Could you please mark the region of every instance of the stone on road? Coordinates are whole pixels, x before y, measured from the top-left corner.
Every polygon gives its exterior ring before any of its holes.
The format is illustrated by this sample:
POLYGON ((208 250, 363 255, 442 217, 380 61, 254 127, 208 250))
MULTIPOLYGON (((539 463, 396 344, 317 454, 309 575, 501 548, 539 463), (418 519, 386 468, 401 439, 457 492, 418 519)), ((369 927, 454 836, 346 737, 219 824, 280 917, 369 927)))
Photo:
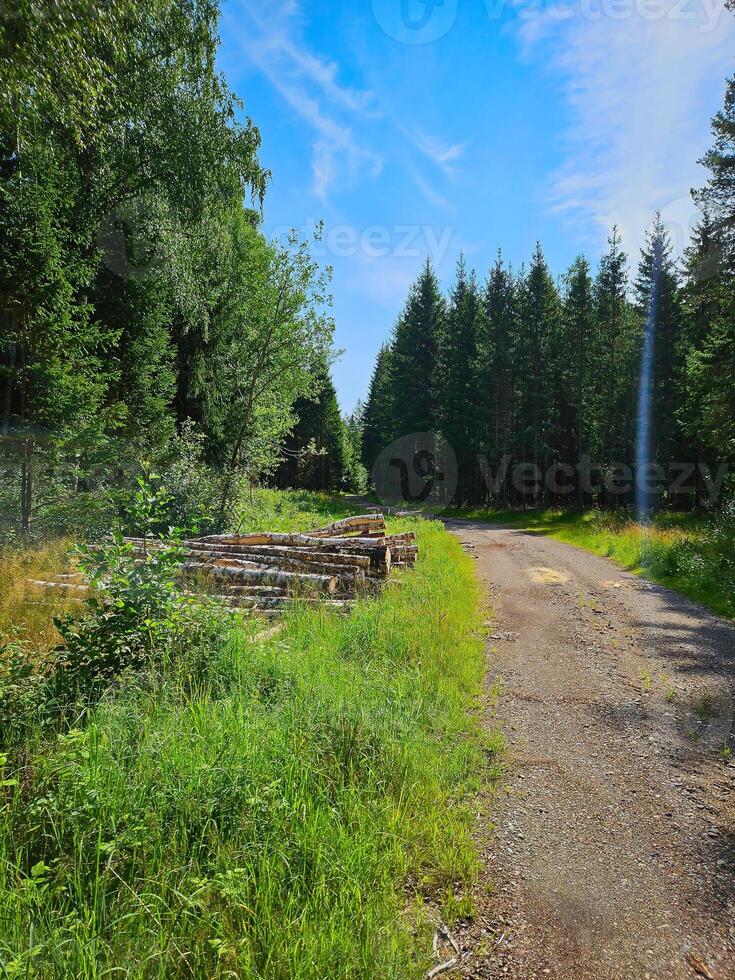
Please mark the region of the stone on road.
POLYGON ((467 521, 446 521, 477 559, 478 575, 488 591, 495 617, 488 642, 489 686, 499 683, 501 691, 488 708, 488 727, 503 730, 507 738, 506 771, 493 796, 478 801, 478 835, 484 858, 475 920, 458 929, 463 952, 463 976, 613 980, 712 977, 723 980, 735 979, 735 763, 726 750, 732 748, 735 627, 682 597, 625 572, 607 560, 553 540, 517 530, 467 521))

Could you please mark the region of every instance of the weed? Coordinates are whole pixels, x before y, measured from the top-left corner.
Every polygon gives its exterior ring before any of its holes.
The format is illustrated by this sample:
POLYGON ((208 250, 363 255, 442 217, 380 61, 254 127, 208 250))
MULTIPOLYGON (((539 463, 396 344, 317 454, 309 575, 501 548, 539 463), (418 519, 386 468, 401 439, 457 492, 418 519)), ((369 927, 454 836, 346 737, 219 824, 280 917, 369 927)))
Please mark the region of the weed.
POLYGON ((445 921, 450 927, 460 920, 468 920, 473 918, 476 912, 474 902, 472 896, 468 893, 456 894, 451 886, 446 893, 443 904, 443 912, 445 921))
POLYGON ((714 711, 714 702, 712 696, 709 692, 703 693, 695 703, 694 709, 699 721, 703 723, 707 721, 714 711))

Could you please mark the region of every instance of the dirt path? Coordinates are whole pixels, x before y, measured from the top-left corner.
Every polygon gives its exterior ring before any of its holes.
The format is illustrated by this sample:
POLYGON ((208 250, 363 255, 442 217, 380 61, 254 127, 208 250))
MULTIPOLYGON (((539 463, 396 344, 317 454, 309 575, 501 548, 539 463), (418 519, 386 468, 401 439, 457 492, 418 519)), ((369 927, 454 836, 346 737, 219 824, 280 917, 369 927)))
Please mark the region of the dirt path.
POLYGON ((459 931, 466 977, 583 978, 674 980, 694 977, 735 978, 735 745, 732 740, 735 675, 735 628, 677 595, 620 571, 613 563, 550 539, 472 522, 446 522, 477 558, 478 574, 487 587, 496 615, 489 644, 490 683, 501 682, 501 693, 487 720, 491 728, 501 727, 508 737, 507 774, 493 800, 479 800, 478 831, 485 857, 476 921, 459 931), (725 744, 734 751, 729 763, 722 757, 725 744))

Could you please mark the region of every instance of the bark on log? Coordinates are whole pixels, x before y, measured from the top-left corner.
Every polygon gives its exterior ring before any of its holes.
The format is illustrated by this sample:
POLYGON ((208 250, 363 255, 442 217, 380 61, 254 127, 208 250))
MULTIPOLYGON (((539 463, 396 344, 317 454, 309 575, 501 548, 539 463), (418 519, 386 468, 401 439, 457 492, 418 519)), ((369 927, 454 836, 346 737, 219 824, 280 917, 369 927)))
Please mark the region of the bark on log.
POLYGON ((296 551, 291 552, 296 558, 270 552, 243 551, 234 553, 222 552, 203 552, 193 548, 187 555, 188 560, 210 562, 218 564, 229 563, 235 564, 241 562, 280 568, 305 574, 313 574, 364 577, 366 569, 370 567, 370 559, 359 555, 360 562, 333 562, 331 557, 343 557, 322 553, 318 554, 307 560, 296 551))
POLYGON ((357 532, 380 533, 385 531, 385 520, 383 514, 368 514, 354 516, 342 519, 325 526, 305 533, 311 536, 319 537, 340 536, 357 532))
POLYGON ((314 550, 334 549, 340 551, 347 551, 351 549, 357 552, 370 551, 382 547, 382 541, 361 537, 352 538, 328 537, 320 538, 301 533, 290 533, 264 532, 255 534, 209 536, 197 539, 202 542, 218 544, 227 544, 257 546, 274 545, 292 546, 307 548, 314 550))
POLYGON ((199 575, 206 578, 222 579, 233 583, 271 585, 307 592, 321 591, 327 593, 333 593, 337 586, 337 578, 333 576, 323 576, 311 574, 300 574, 282 571, 274 568, 250 568, 222 566, 208 562, 188 562, 178 567, 187 578, 199 575))
POLYGON ((235 605, 240 607, 265 610, 272 609, 287 609, 302 606, 332 609, 341 609, 350 608, 353 603, 348 599, 305 599, 290 597, 227 596, 229 606, 235 605))
POLYGON ((218 556, 233 555, 263 555, 293 559, 303 562, 323 563, 328 562, 334 565, 354 566, 365 569, 369 568, 371 563, 370 556, 365 554, 356 554, 337 552, 314 551, 310 550, 277 545, 271 546, 258 546, 236 545, 222 546, 193 545, 186 547, 191 553, 214 554, 218 556))

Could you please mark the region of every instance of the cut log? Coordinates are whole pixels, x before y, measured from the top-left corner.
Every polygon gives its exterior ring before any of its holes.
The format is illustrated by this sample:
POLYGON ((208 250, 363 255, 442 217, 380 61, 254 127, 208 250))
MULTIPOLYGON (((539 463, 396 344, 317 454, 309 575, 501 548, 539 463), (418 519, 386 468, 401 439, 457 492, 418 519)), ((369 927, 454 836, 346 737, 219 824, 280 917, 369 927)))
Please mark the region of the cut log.
POLYGON ((280 586, 294 591, 334 593, 337 586, 337 578, 333 576, 323 576, 311 574, 300 574, 282 571, 274 568, 251 568, 223 566, 207 562, 188 562, 180 566, 180 570, 187 578, 198 576, 229 581, 233 584, 256 584, 280 586))
POLYGON ((307 599, 288 597, 227 596, 228 605, 262 610, 295 608, 300 606, 325 608, 330 609, 341 609, 350 608, 353 603, 348 599, 307 599))
POLYGON ((200 545, 195 543, 186 546, 190 553, 216 554, 219 558, 228 555, 265 555, 293 559, 303 562, 323 563, 328 562, 334 565, 341 565, 354 566, 366 569, 370 567, 371 560, 369 555, 338 552, 332 552, 326 555, 324 551, 314 551, 301 548, 294 548, 276 545, 270 546, 258 546, 236 545, 222 546, 200 545))
POLYGON ((248 545, 253 546, 276 545, 303 547, 312 550, 334 549, 340 551, 347 551, 351 549, 357 552, 368 551, 381 547, 381 543, 369 538, 359 537, 354 538, 328 537, 320 538, 301 533, 289 533, 265 532, 253 534, 209 536, 197 539, 202 542, 220 544, 248 545))
POLYGON ((223 585, 220 592, 216 593, 220 595, 235 596, 251 596, 271 598, 284 597, 288 595, 287 588, 267 585, 223 585))
POLYGON ((382 514, 367 514, 354 516, 342 519, 315 530, 303 532, 311 536, 319 537, 340 536, 358 532, 373 533, 382 533, 385 529, 385 520, 382 514))
MULTIPOLYGON (((387 539, 353 538, 317 538, 299 534, 266 533, 255 535, 242 535, 214 536, 182 542, 182 546, 189 550, 229 550, 233 547, 250 551, 273 547, 302 549, 309 552, 324 551, 348 555, 357 554, 366 555, 372 560, 376 558, 380 560, 384 554, 387 539), (217 547, 208 549, 201 549, 202 544, 217 547)), ((142 539, 129 538, 125 540, 137 545, 141 545, 142 539)), ((150 541, 147 546, 151 550, 150 541)))
MULTIPOLYGON (((370 567, 370 559, 360 555, 360 563, 331 562, 332 555, 321 553, 316 556, 319 560, 305 560, 301 557, 287 557, 270 551, 229 553, 225 552, 201 552, 193 548, 187 555, 189 560, 210 562, 217 565, 230 564, 236 566, 241 563, 245 567, 252 565, 264 565, 305 574, 352 576, 357 579, 364 578, 366 568, 370 567)), ((299 555, 294 550, 293 555, 299 555)))

